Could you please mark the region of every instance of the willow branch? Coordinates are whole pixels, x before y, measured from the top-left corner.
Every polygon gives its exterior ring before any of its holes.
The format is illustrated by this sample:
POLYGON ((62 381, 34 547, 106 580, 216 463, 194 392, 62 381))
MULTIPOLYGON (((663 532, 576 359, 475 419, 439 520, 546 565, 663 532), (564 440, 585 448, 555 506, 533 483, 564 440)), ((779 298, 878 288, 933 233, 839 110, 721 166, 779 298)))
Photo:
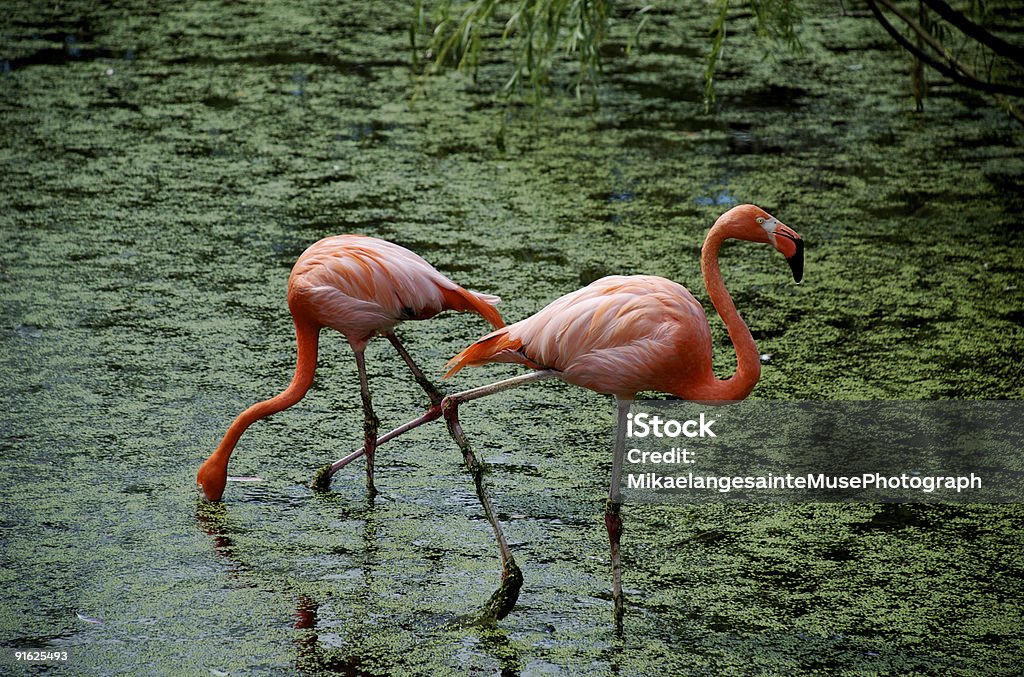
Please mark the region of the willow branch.
POLYGON ((1009 43, 972 21, 963 14, 955 10, 943 0, 923 0, 924 3, 942 18, 978 42, 986 46, 994 52, 1024 65, 1024 48, 1009 43))
POLYGON ((953 57, 946 48, 912 18, 897 8, 888 0, 866 0, 869 6, 877 19, 891 36, 904 48, 936 70, 962 85, 991 94, 1005 94, 1015 96, 1024 96, 1024 88, 1008 84, 987 82, 978 78, 970 68, 953 57), (947 63, 942 62, 915 45, 901 33, 887 20, 878 7, 879 3, 902 20, 933 49, 942 54, 947 63))

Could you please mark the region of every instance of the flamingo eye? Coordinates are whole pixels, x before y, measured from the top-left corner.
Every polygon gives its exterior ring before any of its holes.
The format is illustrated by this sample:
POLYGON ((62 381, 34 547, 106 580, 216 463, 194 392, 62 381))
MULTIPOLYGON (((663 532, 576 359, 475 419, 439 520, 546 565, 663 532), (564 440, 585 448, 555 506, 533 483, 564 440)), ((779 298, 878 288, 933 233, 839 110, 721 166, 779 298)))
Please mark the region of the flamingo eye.
POLYGON ((765 218, 760 216, 756 218, 756 221, 759 225, 764 224, 765 220, 765 218))

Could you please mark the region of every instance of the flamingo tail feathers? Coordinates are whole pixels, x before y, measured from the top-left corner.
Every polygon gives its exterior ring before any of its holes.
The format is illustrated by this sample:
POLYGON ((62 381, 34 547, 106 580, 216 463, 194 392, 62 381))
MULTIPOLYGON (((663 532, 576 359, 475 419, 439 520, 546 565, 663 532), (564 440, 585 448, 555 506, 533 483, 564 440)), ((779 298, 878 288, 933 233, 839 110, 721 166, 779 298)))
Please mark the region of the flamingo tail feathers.
POLYGON ((499 331, 480 339, 459 353, 446 363, 447 371, 444 378, 449 378, 466 366, 478 366, 495 360, 502 354, 514 353, 522 347, 522 340, 510 338, 507 332, 499 331))
POLYGON ((503 328, 505 324, 501 316, 494 306, 500 302, 500 297, 472 292, 459 287, 452 289, 442 289, 445 307, 452 310, 473 312, 480 315, 496 329, 503 328))

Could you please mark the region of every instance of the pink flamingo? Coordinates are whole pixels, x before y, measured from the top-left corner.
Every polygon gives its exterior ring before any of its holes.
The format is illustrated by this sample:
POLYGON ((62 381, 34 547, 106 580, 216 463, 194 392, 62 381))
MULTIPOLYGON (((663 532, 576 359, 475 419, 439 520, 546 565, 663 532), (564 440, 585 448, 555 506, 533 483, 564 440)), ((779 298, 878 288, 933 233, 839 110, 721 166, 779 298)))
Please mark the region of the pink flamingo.
MULTIPOLYGON (((426 320, 445 310, 467 311, 479 314, 497 329, 505 324, 494 306, 500 299, 494 296, 467 291, 444 276, 418 255, 398 245, 374 238, 355 235, 340 235, 323 239, 310 246, 297 260, 289 276, 287 302, 295 324, 298 352, 296 369, 290 385, 277 396, 250 406, 236 418, 215 450, 199 469, 196 484, 209 501, 220 501, 226 484, 228 461, 241 435, 255 421, 286 409, 300 400, 312 385, 317 359, 319 333, 322 327, 330 327, 342 333, 354 351, 359 377, 364 419, 364 448, 360 451, 366 454, 367 489, 373 494, 373 459, 376 446, 378 422, 373 410, 364 360, 364 349, 373 335, 382 334, 392 343, 430 399, 432 412, 440 412, 441 394, 425 377, 394 333, 395 326, 404 320, 426 320)), ((329 482, 330 475, 321 470, 320 483, 329 482)))
MULTIPOLYGON (((555 300, 535 315, 486 335, 451 359, 446 379, 465 367, 495 362, 515 362, 538 371, 445 397, 441 407, 450 431, 474 476, 477 492, 494 531, 502 559, 502 585, 488 603, 487 614, 502 619, 515 605, 522 579, 482 484, 482 471, 460 426, 458 404, 534 381, 555 378, 615 397, 619 408, 615 460, 622 460, 626 416, 631 402, 640 391, 661 391, 689 400, 717 403, 741 400, 751 392, 761 375, 758 349, 724 285, 718 263, 719 248, 729 238, 770 244, 785 256, 798 283, 803 272, 803 242, 797 233, 755 205, 738 205, 722 215, 712 227, 702 246, 701 267, 710 300, 725 324, 737 354, 737 370, 731 378, 717 379, 712 371, 712 344, 710 328, 701 305, 682 285, 657 276, 610 276, 555 300)), ((615 624, 621 629, 623 606, 619 544, 622 530, 620 503, 621 463, 615 464, 604 518, 611 548, 615 624)))

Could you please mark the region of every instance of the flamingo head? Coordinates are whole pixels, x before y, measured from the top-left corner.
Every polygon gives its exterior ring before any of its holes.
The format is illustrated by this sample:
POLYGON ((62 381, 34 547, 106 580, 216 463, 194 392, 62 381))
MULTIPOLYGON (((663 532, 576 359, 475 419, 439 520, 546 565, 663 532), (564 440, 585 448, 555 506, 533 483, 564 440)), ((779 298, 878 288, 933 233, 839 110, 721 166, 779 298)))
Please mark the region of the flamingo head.
POLYGON ((197 475, 197 488, 206 500, 213 502, 221 499, 226 485, 227 477, 227 467, 221 466, 211 459, 208 459, 200 468, 197 475))
POLYGON ((764 210, 754 205, 748 204, 734 207, 720 217, 715 225, 724 229, 726 236, 750 241, 768 243, 785 256, 794 276, 794 280, 798 283, 802 280, 804 257, 803 241, 800 235, 764 210))

